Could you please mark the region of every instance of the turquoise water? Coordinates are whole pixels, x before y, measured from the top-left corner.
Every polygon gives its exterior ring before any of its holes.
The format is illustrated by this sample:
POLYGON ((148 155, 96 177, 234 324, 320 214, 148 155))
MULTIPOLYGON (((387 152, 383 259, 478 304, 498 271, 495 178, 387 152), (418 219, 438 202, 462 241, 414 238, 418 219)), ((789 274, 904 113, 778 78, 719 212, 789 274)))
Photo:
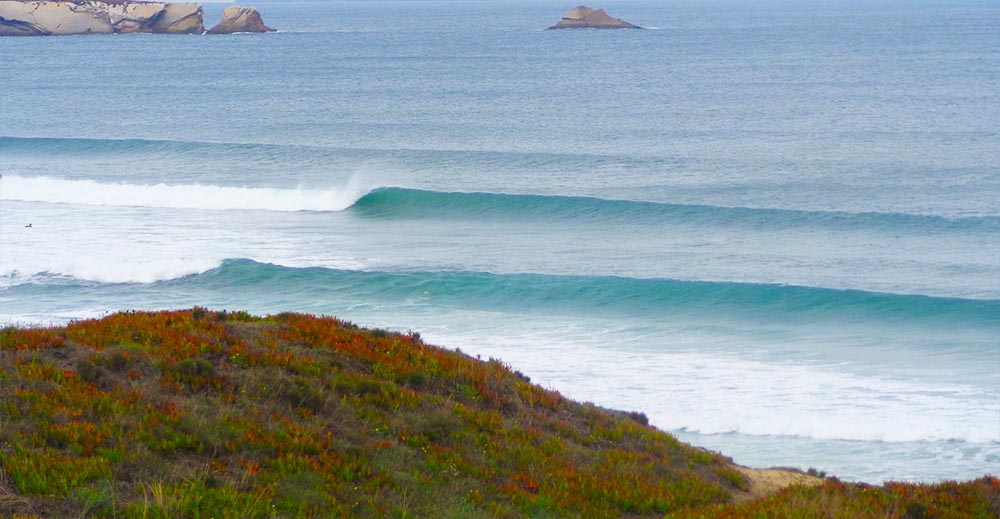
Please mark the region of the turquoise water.
MULTIPOLYGON (((0 40, 5 63, 0 87, 0 322, 49 325, 130 308, 157 309, 200 305, 265 313, 289 310, 334 314, 366 325, 415 330, 436 344, 503 361, 572 398, 646 412, 653 424, 752 466, 811 466, 849 479, 933 481, 1000 473, 1000 35, 1000 2, 834 2, 612 2, 601 6, 651 31, 542 31, 571 6, 554 2, 263 2, 258 6, 276 34, 217 37, 142 35, 0 40)), ((226 4, 206 4, 209 24, 226 4)))

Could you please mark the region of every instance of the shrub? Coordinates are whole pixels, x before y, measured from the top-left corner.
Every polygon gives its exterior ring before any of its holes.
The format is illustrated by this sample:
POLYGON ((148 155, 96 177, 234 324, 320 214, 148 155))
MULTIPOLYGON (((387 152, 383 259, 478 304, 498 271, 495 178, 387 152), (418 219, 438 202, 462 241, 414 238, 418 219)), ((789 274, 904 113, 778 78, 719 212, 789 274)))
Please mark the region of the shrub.
POLYGON ((184 311, 123 313, 49 330, 0 329, 0 518, 21 507, 55 516, 182 517, 574 517, 601 518, 624 517, 859 517, 971 519, 1000 516, 1000 482, 993 477, 970 483, 928 486, 891 484, 883 488, 830 483, 818 489, 793 488, 765 499, 726 505, 735 489, 746 488, 746 481, 718 454, 692 448, 649 426, 643 413, 611 411, 566 400, 559 393, 534 386, 499 360, 486 362, 424 344, 414 335, 367 331, 333 318, 286 314, 261 320, 242 313, 221 313, 199 308, 184 311))

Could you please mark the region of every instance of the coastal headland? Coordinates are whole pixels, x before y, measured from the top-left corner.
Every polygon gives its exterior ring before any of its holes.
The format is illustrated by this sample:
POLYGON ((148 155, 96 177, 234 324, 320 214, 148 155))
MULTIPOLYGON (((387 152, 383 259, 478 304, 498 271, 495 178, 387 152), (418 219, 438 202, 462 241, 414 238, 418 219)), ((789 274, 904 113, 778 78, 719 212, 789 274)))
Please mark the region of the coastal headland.
MULTIPOLYGON (((201 34, 206 32, 204 23, 202 5, 195 3, 179 3, 147 2, 124 0, 0 0, 0 36, 44 36, 137 33, 178 34, 201 34)), ((255 8, 232 6, 224 9, 222 21, 207 32, 211 34, 228 34, 240 32, 273 32, 262 21, 259 13, 255 8)))
POLYGON ((721 454, 690 446, 651 426, 639 411, 615 411, 569 400, 556 391, 538 386, 497 359, 485 361, 424 343, 418 334, 363 329, 339 319, 288 313, 258 318, 243 312, 216 312, 197 307, 189 310, 121 313, 56 328, 3 328, 0 337, 0 515, 24 517, 524 517, 738 517, 987 518, 1000 516, 1000 480, 990 475, 965 483, 864 485, 788 469, 757 470, 739 466, 721 454))

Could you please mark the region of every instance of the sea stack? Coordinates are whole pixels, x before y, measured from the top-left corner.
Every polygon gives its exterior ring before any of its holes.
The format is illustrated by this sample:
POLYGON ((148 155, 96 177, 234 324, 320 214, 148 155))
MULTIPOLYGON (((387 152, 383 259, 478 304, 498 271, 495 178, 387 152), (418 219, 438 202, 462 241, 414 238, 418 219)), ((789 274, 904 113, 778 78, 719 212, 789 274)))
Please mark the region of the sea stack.
POLYGON ((246 7, 233 6, 223 9, 223 20, 207 32, 211 34, 255 33, 265 32, 274 32, 275 30, 264 24, 258 10, 253 7, 246 7))
POLYGON ((594 9, 584 6, 577 6, 569 11, 554 25, 547 30, 558 29, 640 29, 643 28, 619 19, 614 18, 609 15, 602 9, 594 9))
POLYGON ((32 36, 127 33, 192 33, 199 34, 204 32, 201 4, 191 3, 135 2, 124 0, 26 1, 10 0, 0 0, 0 36, 32 36))

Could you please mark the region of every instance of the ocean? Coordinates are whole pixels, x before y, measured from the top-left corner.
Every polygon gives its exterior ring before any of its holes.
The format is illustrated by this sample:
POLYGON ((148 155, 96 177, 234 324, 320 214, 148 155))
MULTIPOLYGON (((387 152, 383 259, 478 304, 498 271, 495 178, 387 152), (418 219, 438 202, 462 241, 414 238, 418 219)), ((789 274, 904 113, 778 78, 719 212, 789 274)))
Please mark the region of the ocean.
MULTIPOLYGON (((643 413, 658 427, 750 466, 812 467, 852 481, 937 481, 1000 474, 1000 1, 607 1, 595 6, 649 30, 543 31, 574 5, 547 0, 255 2, 274 34, 218 36, 136 35, 0 39, 0 324, 51 325, 126 310, 202 306, 264 314, 287 311, 332 314, 363 325, 417 331, 430 343, 503 362, 570 398, 643 413)), ((206 4, 206 26, 215 23, 224 4, 206 4)))

